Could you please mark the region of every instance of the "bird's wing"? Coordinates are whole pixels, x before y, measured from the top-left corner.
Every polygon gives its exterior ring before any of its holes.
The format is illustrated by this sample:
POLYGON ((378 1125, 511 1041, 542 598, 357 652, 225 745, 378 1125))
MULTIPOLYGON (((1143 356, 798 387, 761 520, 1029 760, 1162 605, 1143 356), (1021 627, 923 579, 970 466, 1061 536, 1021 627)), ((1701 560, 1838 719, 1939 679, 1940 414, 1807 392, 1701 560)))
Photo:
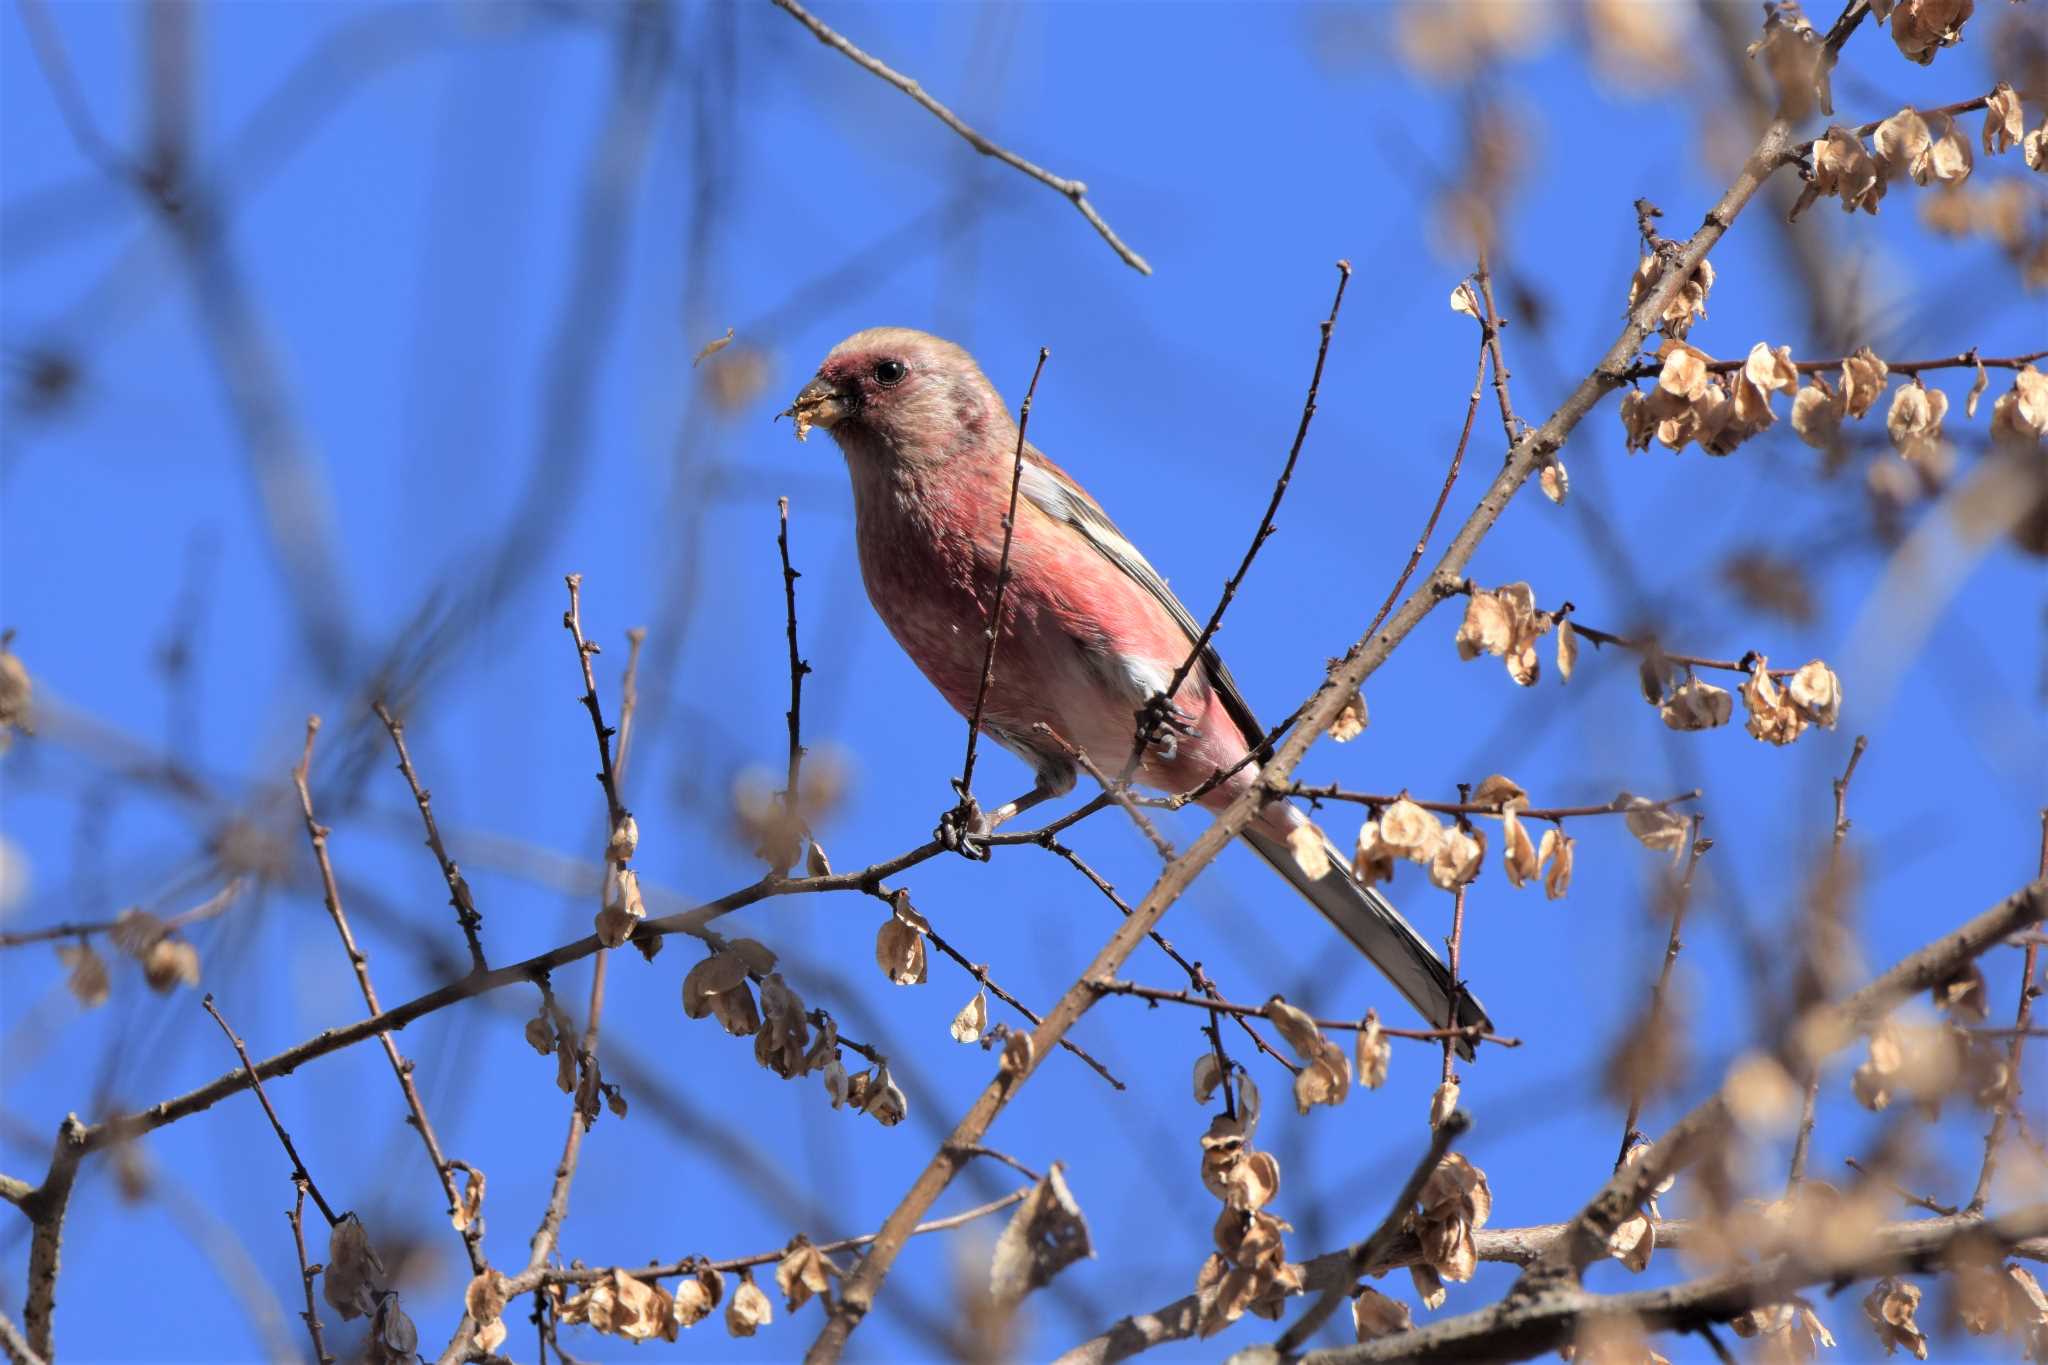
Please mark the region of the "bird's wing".
MULTIPOLYGON (((1148 591, 1173 617, 1192 646, 1201 633, 1201 626, 1132 542, 1118 529, 1101 506, 1066 473, 1027 442, 1019 492, 1047 515, 1076 529, 1106 558, 1148 591)), ((1265 732, 1212 644, 1203 647, 1201 661, 1208 679, 1248 745, 1256 745, 1265 732)))

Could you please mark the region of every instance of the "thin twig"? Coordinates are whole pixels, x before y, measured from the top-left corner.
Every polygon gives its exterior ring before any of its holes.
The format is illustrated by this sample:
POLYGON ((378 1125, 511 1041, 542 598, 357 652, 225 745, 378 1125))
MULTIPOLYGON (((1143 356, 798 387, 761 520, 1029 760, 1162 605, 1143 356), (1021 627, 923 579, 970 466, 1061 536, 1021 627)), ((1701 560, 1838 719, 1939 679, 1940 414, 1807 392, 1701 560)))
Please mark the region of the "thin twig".
POLYGON ((294 1181, 296 1192, 295 1205, 287 1217, 292 1229, 306 1306, 302 1315, 314 1348, 316 1365, 329 1365, 332 1360, 325 1347, 322 1324, 318 1315, 314 1295, 314 1281, 318 1272, 309 1260, 303 1229, 303 1205, 310 1186, 310 1178, 297 1177, 294 1181))
POLYGON ((1105 794, 1124 810, 1162 858, 1170 861, 1176 856, 1173 844, 1164 837, 1144 810, 1144 800, 1133 795, 1126 777, 1110 779, 1088 754, 1043 723, 1033 726, 1034 733, 1059 747, 1065 755, 1088 776, 1099 784, 1105 794))
MULTIPOLYGON (((309 769, 320 717, 308 716, 304 750, 293 775, 305 826, 321 878, 324 902, 354 970, 364 1002, 373 1018, 382 1012, 369 970, 367 956, 357 944, 345 914, 328 847, 329 829, 316 820, 310 791, 309 769)), ((405 1098, 411 1117, 444 1193, 451 1219, 462 1206, 454 1179, 418 1091, 411 1062, 402 1056, 388 1030, 377 1034, 405 1098)), ((487 1265, 477 1224, 473 1221, 459 1228, 473 1273, 482 1274, 487 1265)), ((252 1085, 257 1073, 250 1068, 252 1085)))
MULTIPOLYGON (((1924 371, 1953 368, 2019 369, 2048 357, 2048 350, 2001 357, 1982 357, 1973 349, 1951 356, 1884 363, 1887 373, 1915 375, 1924 371)), ((1839 370, 1851 357, 1833 359, 1794 360, 1792 365, 1800 374, 1839 370)), ((1643 362, 1631 367, 1624 376, 1631 381, 1653 377, 1661 373, 1664 362, 1643 362)), ((1706 361, 1704 369, 1711 373, 1733 373, 1745 367, 1746 359, 1706 361)))
MULTIPOLYGON (((1752 662, 1757 656, 1751 654, 1735 660, 1707 658, 1702 656, 1665 651, 1655 640, 1641 641, 1585 625, 1575 616, 1572 604, 1568 602, 1551 615, 1556 618, 1570 616, 1574 631, 1581 638, 1598 646, 1611 645, 1649 656, 1668 664, 1697 669, 1711 669, 1749 675, 1752 671, 1752 662)), ((1769 676, 1775 679, 1787 678, 1797 672, 1796 668, 1767 669, 1769 676)))
POLYGON ((1352 269, 1348 259, 1335 262, 1339 277, 1328 317, 1320 324, 1318 348, 1297 429, 1267 505, 1239 566, 1226 582, 1223 592, 1203 629, 1161 695, 1168 704, 1178 694, 1220 628, 1223 617, 1233 601, 1260 550, 1275 531, 1275 517, 1287 491, 1316 410, 1318 394, 1331 341, 1352 269))
POLYGON ((997 145, 975 131, 925 91, 917 81, 898 72, 850 42, 792 0, 774 0, 826 45, 835 49, 872 74, 903 91, 983 155, 990 156, 1066 196, 1124 262, 1145 275, 1152 274, 1150 264, 1128 247, 1085 199, 1087 187, 1083 182, 1062 178, 997 145))
MULTIPOLYGON (((1111 902, 1126 919, 1134 912, 1107 880, 1073 851, 1047 833, 1037 840, 1040 845, 1072 866, 1111 902)), ((1167 956, 1189 976, 1191 986, 1212 1001, 1222 999, 1221 993, 1199 962, 1190 961, 1155 928, 1147 935, 1167 956)), ((1247 1016, 1227 1011, 1210 1011, 1212 1025, 1219 1012, 1233 1018, 1257 1048, 1293 1073, 1299 1069, 1296 1063, 1275 1049, 1251 1024, 1247 1016)), ((1229 1064, 1219 1039, 1211 1037, 1224 1072, 1226 1111, 1235 1114, 1229 1064)))
POLYGON ((799 656, 795 584, 800 575, 792 566, 789 544, 789 500, 786 496, 777 498, 779 525, 777 541, 780 557, 786 607, 786 632, 789 660, 790 688, 790 705, 786 715, 788 731, 788 751, 785 796, 786 810, 793 823, 797 818, 797 792, 804 749, 801 742, 801 705, 803 677, 811 671, 810 665, 799 656))
POLYGON ((1846 1165, 1865 1177, 1882 1183, 1905 1203, 1944 1216, 1954 1216, 1959 1212, 1954 1206, 1942 1204, 1928 1197, 1916 1194, 1889 1177, 1872 1170, 1853 1157, 1843 1159, 1846 1165))
MULTIPOLYGON (((1210 996, 1145 986, 1122 980, 1090 980, 1087 988, 1097 996, 1116 995, 1142 999, 1155 1004, 1176 1004, 1247 1017, 1266 1017, 1266 1006, 1231 1002, 1210 996)), ((1387 1037, 1421 1041, 1467 1040, 1507 1047, 1520 1047, 1520 1039, 1493 1034, 1477 1024, 1452 1028, 1428 1029, 1406 1029, 1382 1026, 1380 1032, 1387 1037)), ((1359 1020, 1319 1019, 1313 1021, 1320 1029, 1357 1031, 1367 1026, 1359 1020)))
POLYGON ((338 1222, 339 1217, 321 1194, 298 1152, 288 1131, 282 1123, 255 1073, 253 1064, 241 1039, 230 1026, 214 1003, 214 996, 210 992, 202 998, 203 1008, 213 1017, 228 1039, 250 1077, 252 1088, 293 1166, 292 1179, 299 1185, 302 1196, 308 1192, 331 1227, 338 1222))
MULTIPOLYGON (((788 1255, 787 1248, 709 1262, 692 1256, 673 1262, 628 1268, 635 1278, 653 1279, 693 1273, 706 1267, 726 1273, 777 1263, 788 1255)), ((1032 1193, 1032 1186, 1026 1186, 985 1204, 917 1225, 911 1236, 953 1229, 1017 1205, 1032 1193)), ((551 1284, 590 1284, 610 1278, 610 1268, 550 1269, 512 1279, 523 1293, 530 1279, 535 1287, 551 1284)), ((869 1233, 813 1245, 825 1256, 858 1249, 872 1243, 879 1234, 869 1233)))
MULTIPOLYGON (((1296 782, 1286 785, 1286 794, 1306 798, 1312 801, 1333 800, 1383 808, 1405 798, 1422 809, 1440 814, 1459 816, 1482 815, 1499 816, 1502 809, 1499 803, 1419 801, 1405 793, 1390 795, 1344 790, 1334 783, 1316 786, 1296 782)), ((1645 804, 1632 804, 1618 799, 1594 805, 1548 808, 1517 808, 1518 818, 1525 821, 1554 821, 1618 814, 1626 815, 1666 809, 1701 798, 1702 792, 1696 788, 1671 797, 1645 804)))
POLYGON ((565 575, 570 604, 563 617, 563 624, 574 640, 585 688, 581 701, 590 716, 600 752, 601 769, 598 775, 607 803, 608 831, 617 831, 627 813, 618 794, 617 776, 611 741, 615 732, 605 725, 591 661, 591 657, 602 651, 599 646, 585 639, 580 622, 580 594, 581 574, 565 575))
MULTIPOLYGON (((985 704, 993 676, 997 646, 1002 627, 1002 611, 1011 575, 1011 558, 1020 485, 1025 461, 1026 433, 1038 381, 1050 351, 1042 346, 1020 409, 1008 503, 1003 520, 1003 539, 991 605, 985 624, 985 653, 969 724, 961 778, 956 785, 963 804, 971 801, 972 779, 985 704)), ((786 0, 776 0, 793 13, 807 17, 786 0)))
POLYGON ((425 831, 426 843, 438 861, 471 956, 474 969, 480 972, 488 969, 479 934, 483 918, 475 906, 471 891, 458 866, 446 850, 430 805, 430 794, 420 783, 405 742, 403 725, 382 699, 373 702, 373 709, 391 737, 397 752, 398 767, 406 780, 420 812, 425 831))
MULTIPOLYGON (((585 1103, 597 1090, 597 1051, 611 950, 599 945, 595 955, 585 1028, 577 1055, 579 1078, 574 1094, 561 1158, 557 1165, 550 1196, 530 1244, 529 1272, 546 1264, 555 1249, 561 1225, 565 1219, 585 1133, 595 1121, 596 1110, 585 1103)), ((591 660, 600 648, 585 638, 580 619, 580 573, 564 575, 570 603, 563 616, 563 626, 571 635, 585 689, 581 700, 590 717, 600 757, 599 778, 606 801, 611 831, 618 832, 627 816, 618 794, 617 767, 611 743, 614 732, 605 723, 591 660)))
POLYGON ((1507 324, 1499 312, 1494 297, 1488 255, 1483 248, 1479 253, 1474 278, 1478 285, 1483 309, 1482 324, 1484 345, 1491 362, 1493 388, 1496 394, 1504 435, 1509 446, 1519 439, 1524 425, 1514 411, 1509 392, 1510 371, 1506 362, 1500 337, 1507 324))
MULTIPOLYGON (((974 962, 948 942, 932 927, 927 918, 922 934, 937 950, 957 964, 992 995, 1030 1022, 1034 1028, 1043 1023, 1044 1018, 996 982, 990 974, 986 964, 974 962)), ((1069 1039, 1061 1038, 1060 1045, 1078 1057, 1118 1091, 1126 1090, 1126 1085, 1102 1063, 1069 1039)), ((907 892, 899 890, 881 898, 893 905, 898 897, 907 898, 907 892)))

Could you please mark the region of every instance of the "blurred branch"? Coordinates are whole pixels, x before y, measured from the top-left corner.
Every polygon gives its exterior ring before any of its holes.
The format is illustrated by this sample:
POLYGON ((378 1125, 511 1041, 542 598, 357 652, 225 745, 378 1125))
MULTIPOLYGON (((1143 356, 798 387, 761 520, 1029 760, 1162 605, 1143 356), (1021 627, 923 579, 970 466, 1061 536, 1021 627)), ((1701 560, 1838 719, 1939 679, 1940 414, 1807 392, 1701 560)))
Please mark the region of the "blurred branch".
MULTIPOLYGON (((1560 1287, 1576 1287, 1581 1270, 1605 1256, 1613 1231, 1640 1208, 1664 1180, 1687 1165, 1724 1134, 1732 1117, 1725 1094, 1718 1091, 1657 1138, 1653 1150, 1621 1169, 1568 1226, 1567 1231, 1519 1280, 1513 1295, 1522 1299, 1560 1287)), ((1804 1038, 1829 1040, 1834 1051, 1874 1027, 1893 1008, 1912 995, 1951 978, 1958 969, 2012 933, 2048 919, 2048 878, 2026 886, 1957 930, 1920 949, 1844 1000, 1815 1008, 1799 1031, 1804 1038)))
POLYGON ((1145 275, 1152 274, 1149 264, 1123 243, 1085 198, 1087 187, 1083 182, 1062 178, 993 143, 960 120, 952 111, 928 94, 917 81, 896 71, 850 42, 792 0, 774 0, 777 5, 806 27, 820 42, 835 49, 872 74, 903 91, 981 153, 994 158, 1066 196, 1125 263, 1145 275))
POLYGON ((1389 1209, 1371 1235, 1342 1254, 1345 1258, 1343 1284, 1327 1287, 1316 1300, 1277 1340, 1271 1349, 1283 1358, 1294 1353, 1329 1319, 1355 1279, 1384 1255, 1387 1248, 1401 1235, 1409 1213, 1421 1197, 1426 1184, 1452 1148, 1473 1126, 1467 1112, 1455 1109, 1433 1128, 1428 1148, 1397 1193, 1389 1209))
POLYGON ((45 1358, 33 1349, 14 1322, 4 1314, 0 1312, 0 1350, 4 1350, 10 1365, 45 1365, 45 1358))
MULTIPOLYGON (((1689 818, 1685 844, 1687 852, 1686 865, 1671 904, 1671 922, 1659 972, 1652 987, 1646 1016, 1640 1030, 1653 1038, 1670 1026, 1667 1017, 1669 986, 1676 960, 1683 946, 1681 937, 1683 925, 1692 900, 1695 875, 1700 860, 1712 843, 1699 837, 1704 817, 1696 813, 1689 818)), ((1629 1078, 1629 1102, 1614 1169, 1621 1170, 1636 1139, 1641 1136, 1637 1128, 1644 1099, 1642 1078, 1632 1074, 1629 1078)))

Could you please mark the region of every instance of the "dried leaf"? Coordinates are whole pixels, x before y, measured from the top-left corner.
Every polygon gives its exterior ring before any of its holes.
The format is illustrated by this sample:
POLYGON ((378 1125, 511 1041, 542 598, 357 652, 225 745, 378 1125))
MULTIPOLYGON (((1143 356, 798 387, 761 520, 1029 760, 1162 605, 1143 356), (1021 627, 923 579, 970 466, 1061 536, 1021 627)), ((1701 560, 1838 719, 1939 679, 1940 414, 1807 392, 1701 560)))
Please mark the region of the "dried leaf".
POLYGON ((1407 1306, 1368 1286, 1360 1286, 1351 1304, 1357 1341, 1363 1342, 1411 1330, 1413 1326, 1412 1316, 1407 1306))
POLYGON ((1430 1113, 1430 1127, 1440 1128, 1457 1108, 1461 1087, 1456 1079, 1442 1081, 1433 1094, 1430 1113))
POLYGON ((1841 691, 1838 678, 1821 660, 1812 660, 1794 673, 1786 689, 1789 700, 1813 723, 1832 729, 1838 718, 1841 700, 1841 691))
POLYGON ((896 985, 919 985, 927 981, 928 967, 924 937, 917 926, 901 912, 909 903, 899 897, 899 910, 883 922, 878 931, 875 948, 875 961, 889 980, 896 985))
POLYGON ((1064 1268, 1079 1259, 1094 1257, 1087 1223, 1065 1180, 1061 1163, 1055 1163, 1018 1208, 996 1241, 990 1276, 990 1295, 997 1304, 1012 1308, 1030 1292, 1050 1282, 1064 1268))
POLYGON ((776 1268, 775 1275, 779 1290, 786 1298, 786 1311, 794 1313, 813 1296, 829 1296, 830 1278, 825 1258, 808 1239, 800 1234, 793 1239, 776 1268))
POLYGON ((708 342, 695 353, 692 363, 694 367, 710 356, 730 345, 734 339, 736 333, 732 327, 728 327, 723 335, 708 342))
POLYGON ((1518 889, 1539 875, 1540 867, 1535 847, 1526 829, 1522 824, 1515 809, 1511 807, 1503 813, 1503 843, 1502 860, 1503 870, 1510 885, 1518 889))
POLYGON ((451 1213, 451 1221, 455 1229, 460 1231, 479 1221, 486 1187, 486 1175, 481 1169, 472 1165, 465 1165, 465 1186, 458 1205, 451 1213))
POLYGON ((951 1036, 957 1043, 977 1043, 987 1027, 988 1019, 987 999, 985 990, 978 988, 974 995, 954 1017, 949 1030, 951 1036))
POLYGON ((1305 1062, 1314 1060, 1319 1055, 1326 1040, 1311 1017, 1276 994, 1270 998, 1264 1008, 1265 1015, 1297 1055, 1305 1062))
POLYGON ((1449 892, 1473 880, 1482 866, 1485 849, 1485 838, 1482 831, 1453 827, 1443 831, 1438 850, 1429 867, 1431 882, 1449 892))
POLYGON ((323 1282, 323 1296, 345 1321, 374 1312, 378 1294, 385 1282, 385 1270, 369 1241, 367 1233, 356 1214, 348 1212, 332 1225, 323 1282))
POLYGON ((1684 850, 1689 822, 1668 809, 1656 808, 1653 802, 1623 792, 1616 799, 1616 803, 1625 811, 1624 822, 1630 833, 1647 848, 1675 853, 1684 850))
POLYGON ((1921 1296, 1918 1286, 1895 1277, 1886 1277, 1877 1283, 1861 1304, 1888 1356, 1901 1346, 1920 1361, 1928 1358, 1927 1341, 1915 1322, 1915 1315, 1921 1296))
POLYGON ((1369 1010, 1362 1027, 1356 1035, 1357 1082, 1369 1089, 1379 1089, 1386 1081, 1389 1072, 1392 1052, 1390 1039, 1385 1036, 1376 1011, 1369 1010))
POLYGON ((1556 664, 1561 682, 1569 682, 1575 669, 1578 655, 1578 635, 1569 618, 1565 617, 1559 620, 1557 631, 1556 652, 1556 664))
POLYGON ((1305 822, 1295 827, 1288 837, 1288 845, 1297 865, 1310 881, 1319 880, 1328 875, 1331 869, 1331 861, 1327 841, 1312 823, 1305 822))
POLYGON ((1194 1064, 1192 1081, 1195 1101, 1199 1104, 1207 1104, 1223 1077, 1223 1072, 1214 1052, 1204 1052, 1198 1055, 1194 1064))
POLYGON ((1538 869, 1548 868, 1543 874, 1546 899, 1553 900, 1563 898, 1568 892, 1573 872, 1575 841, 1559 827, 1554 826, 1545 830, 1537 854, 1538 869))
POLYGON ((1360 828, 1352 863, 1353 877, 1363 886, 1390 881, 1393 873, 1393 864, 1399 854, 1382 840, 1379 821, 1367 820, 1360 828))
POLYGON ((729 1335, 736 1338, 754 1336, 759 1327, 770 1324, 773 1319, 772 1304, 768 1297, 754 1282, 748 1272, 742 1271, 742 1281, 726 1305, 725 1322, 729 1335))
POLYGON ((1526 791, 1516 782, 1502 774, 1491 774, 1471 794, 1471 804, 1489 807, 1497 810, 1514 809, 1526 809, 1529 803, 1526 791))
POLYGON ((1328 731, 1330 738, 1339 743, 1348 742, 1364 732, 1369 722, 1368 712, 1365 700, 1360 692, 1354 691, 1331 724, 1328 731))
POLYGON ((1660 716, 1669 728, 1682 731, 1699 731, 1727 724, 1732 716, 1733 697, 1727 690, 1688 677, 1686 681, 1671 693, 1660 706, 1660 716))
POLYGON ((1562 505, 1569 491, 1569 477, 1565 466, 1561 460, 1552 460, 1544 465, 1539 476, 1539 485, 1546 498, 1556 504, 1562 505))
POLYGON ((1326 1038, 1318 1055, 1300 1070, 1294 1078, 1293 1091, 1299 1114, 1306 1115, 1313 1105, 1337 1106, 1348 1096, 1351 1081, 1350 1060, 1341 1048, 1326 1038))
POLYGON ((104 960, 89 942, 82 940, 76 945, 59 945, 56 951, 61 962, 68 967, 67 989, 82 1006, 89 1009, 103 1005, 110 996, 110 973, 104 960))
POLYGON ((1390 805, 1378 823, 1378 840, 1394 853, 1418 864, 1427 864, 1435 858, 1444 836, 1444 828, 1435 817, 1405 795, 1390 805))
POLYGON ((1462 281, 1450 292, 1449 305, 1452 311, 1471 317, 1475 320, 1481 320, 1476 297, 1469 283, 1462 281))

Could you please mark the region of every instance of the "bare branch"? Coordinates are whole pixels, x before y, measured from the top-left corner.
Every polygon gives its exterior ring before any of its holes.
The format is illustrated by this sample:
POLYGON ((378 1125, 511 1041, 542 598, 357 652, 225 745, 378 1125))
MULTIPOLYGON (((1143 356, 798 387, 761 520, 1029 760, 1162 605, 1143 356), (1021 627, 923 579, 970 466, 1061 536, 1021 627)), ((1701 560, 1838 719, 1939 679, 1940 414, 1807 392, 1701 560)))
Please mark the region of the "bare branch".
POLYGON ((1150 265, 1124 243, 1086 200, 1087 185, 1058 176, 989 141, 925 91, 917 81, 898 72, 849 41, 792 0, 774 0, 777 5, 793 16, 824 44, 835 49, 872 74, 904 92, 982 154, 991 157, 1036 180, 1068 198, 1124 262, 1144 275, 1152 274, 1150 265))

